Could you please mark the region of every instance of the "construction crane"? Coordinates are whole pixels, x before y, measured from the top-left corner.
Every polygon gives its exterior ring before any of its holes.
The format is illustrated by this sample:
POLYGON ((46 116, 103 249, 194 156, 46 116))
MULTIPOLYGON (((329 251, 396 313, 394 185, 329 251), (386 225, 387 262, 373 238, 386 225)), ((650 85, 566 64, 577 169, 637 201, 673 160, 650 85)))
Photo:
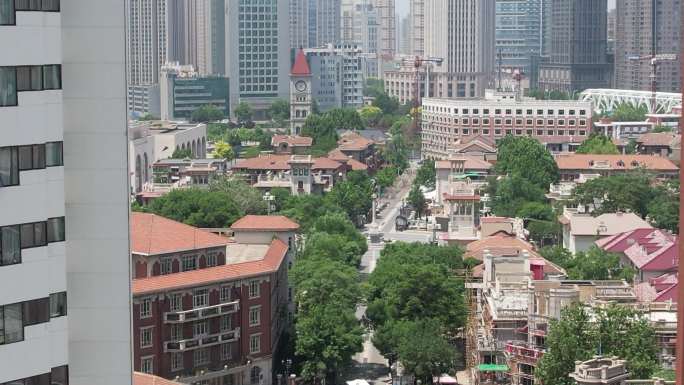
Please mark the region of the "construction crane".
MULTIPOLYGON (((415 78, 414 107, 415 111, 413 113, 414 117, 411 135, 413 135, 419 130, 420 124, 420 118, 419 109, 421 106, 421 82, 420 69, 424 63, 434 63, 439 67, 443 62, 443 58, 431 57, 424 58, 417 56, 415 58, 414 65, 416 73, 415 78)), ((429 65, 426 65, 425 97, 430 97, 430 78, 429 80, 430 72, 429 65)))
POLYGON ((649 60, 651 69, 650 71, 651 93, 650 108, 650 112, 654 114, 657 113, 657 68, 661 62, 676 61, 678 57, 676 54, 655 54, 657 55, 636 56, 632 56, 628 58, 631 61, 640 61, 649 60))

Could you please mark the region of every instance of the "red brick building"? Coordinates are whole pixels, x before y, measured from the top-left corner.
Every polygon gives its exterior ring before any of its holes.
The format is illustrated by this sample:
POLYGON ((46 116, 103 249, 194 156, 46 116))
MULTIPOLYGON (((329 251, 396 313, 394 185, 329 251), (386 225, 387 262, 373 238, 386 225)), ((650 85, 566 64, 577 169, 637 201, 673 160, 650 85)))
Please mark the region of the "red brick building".
POLYGON ((236 237, 234 241, 152 214, 133 213, 132 222, 132 251, 135 269, 133 282, 134 370, 182 382, 215 385, 263 385, 272 383, 273 355, 283 330, 287 325, 290 302, 288 282, 288 270, 293 260, 294 238, 298 225, 286 218, 275 216, 249 216, 240 221, 250 226, 235 227, 236 237))

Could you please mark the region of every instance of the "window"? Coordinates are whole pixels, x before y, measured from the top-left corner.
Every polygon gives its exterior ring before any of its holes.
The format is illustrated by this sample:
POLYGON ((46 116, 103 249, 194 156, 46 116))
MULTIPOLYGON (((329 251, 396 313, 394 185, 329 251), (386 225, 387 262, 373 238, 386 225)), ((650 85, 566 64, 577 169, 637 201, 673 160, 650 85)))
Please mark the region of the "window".
POLYGON ((221 345, 221 359, 224 360, 230 360, 232 357, 232 351, 230 342, 225 344, 221 345))
POLYGON ((255 334, 250 336, 250 353, 252 354, 256 353, 260 353, 260 340, 261 334, 255 334))
POLYGON ((0 25, 15 25, 15 17, 14 0, 0 0, 0 25))
POLYGON ((220 302, 222 303, 231 301, 232 293, 232 286, 221 286, 220 291, 220 302))
POLYGON ((51 385, 68 385, 68 366, 64 365, 63 366, 52 368, 50 376, 51 385))
POLYGON ((56 218, 49 218, 47 221, 47 242, 61 242, 65 241, 65 217, 58 217, 56 218))
POLYGON ((46 149, 44 144, 38 144, 34 145, 18 146, 19 168, 20 171, 39 169, 44 169, 46 165, 45 153, 46 149))
POLYGON ((197 267, 196 262, 196 257, 194 256, 184 256, 182 259, 182 271, 185 271, 196 270, 197 267))
POLYGON ((63 159, 63 142, 60 141, 56 142, 49 142, 45 144, 46 158, 46 167, 64 166, 63 159))
POLYGON ((153 327, 148 327, 144 328, 140 328, 140 347, 143 348, 151 347, 152 345, 153 327))
POLYGON ((207 327, 207 323, 204 321, 199 321, 194 323, 193 334, 194 338, 204 336, 208 334, 207 327))
POLYGON ((16 11, 59 11, 60 7, 59 8, 60 0, 15 0, 16 11))
POLYGON ((0 266, 21 263, 21 253, 20 234, 19 225, 11 226, 0 227, 0 266))
POLYGON ((183 353, 172 353, 171 362, 171 370, 174 371, 182 370, 184 366, 183 363, 183 353))
MULTIPOLYGON (((17 106, 17 92, 16 71, 14 67, 0 67, 0 107, 7 106, 17 106)), ((3 8, 2 3, 0 3, 0 12, 3 8)), ((1 18, 5 16, 0 15, 1 18)))
POLYGON ((208 289, 198 289, 194 291, 193 298, 193 306, 194 308, 203 307, 208 305, 208 289))
POLYGON ((170 311, 182 311, 182 295, 180 294, 171 294, 169 299, 170 305, 170 311))
POLYGON ((249 298, 255 298, 260 296, 260 282, 257 280, 253 280, 249 282, 249 298))
POLYGON ((208 267, 212 267, 217 266, 217 254, 215 253, 209 253, 207 256, 207 265, 208 267))
POLYGON ((260 384, 261 380, 261 368, 257 366, 254 366, 250 371, 250 383, 251 385, 255 385, 260 384))
POLYGON ((19 303, 8 305, 0 306, 0 344, 7 344, 22 341, 24 337, 23 332, 23 317, 22 304, 19 303))
POLYGON ((43 86, 42 77, 42 71, 41 66, 20 66, 16 68, 17 86, 17 91, 38 91, 42 90, 43 86))
POLYGON ((168 257, 163 257, 165 258, 160 258, 160 275, 164 275, 172 273, 172 258, 168 257))
POLYGON ((153 357, 145 357, 141 358, 141 366, 140 371, 144 373, 151 374, 153 374, 153 357))
POLYGON ((147 298, 144 299, 140 301, 140 317, 141 319, 146 318, 148 318, 152 316, 151 305, 151 299, 147 298))
POLYGON ((195 366, 206 365, 209 361, 209 350, 205 348, 200 348, 202 349, 198 349, 193 352, 193 361, 195 366))
POLYGON ((250 307, 249 314, 249 326, 259 326, 260 324, 260 320, 261 306, 252 306, 254 307, 250 307))
POLYGON ((48 297, 44 297, 46 298, 42 298, 23 302, 23 325, 28 326, 48 322, 50 317, 49 313, 50 309, 50 302, 48 297))
POLYGON ((230 331, 232 328, 232 320, 231 315, 222 315, 220 321, 220 331, 224 332, 226 331, 230 331))
POLYGON ((56 293, 50 294, 49 300, 50 306, 50 317, 53 318, 65 316, 67 315, 67 293, 65 292, 56 293))
POLYGON ((19 172, 18 151, 17 147, 0 147, 0 187, 7 186, 19 185, 19 172))
POLYGON ((61 89, 61 65, 43 65, 43 88, 46 90, 52 90, 61 89))
POLYGON ((178 341, 183 339, 183 325, 179 324, 173 324, 171 325, 170 336, 172 341, 178 341))
POLYGON ((38 222, 25 224, 20 225, 21 249, 44 246, 47 244, 46 239, 46 222, 38 222))

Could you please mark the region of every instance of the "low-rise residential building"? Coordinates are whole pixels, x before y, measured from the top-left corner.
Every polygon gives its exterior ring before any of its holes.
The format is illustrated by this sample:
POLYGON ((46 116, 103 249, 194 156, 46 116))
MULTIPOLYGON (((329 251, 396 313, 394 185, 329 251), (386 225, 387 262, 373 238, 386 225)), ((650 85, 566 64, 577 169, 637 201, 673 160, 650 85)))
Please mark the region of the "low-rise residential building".
POLYGON ((212 385, 260 385, 272 382, 273 356, 282 332, 289 322, 288 311, 291 307, 291 289, 288 283, 288 270, 294 259, 294 234, 299 227, 284 217, 256 216, 244 218, 234 224, 235 239, 232 240, 152 214, 132 213, 132 250, 135 268, 135 274, 132 284, 135 370, 186 383, 204 383, 212 385))
POLYGON ((129 124, 128 132, 129 148, 129 167, 132 192, 137 193, 142 191, 153 181, 152 165, 162 159, 170 158, 175 150, 189 150, 193 158, 206 158, 206 124, 193 123, 189 124, 166 121, 137 121, 129 124))
POLYGON ((341 134, 337 143, 338 145, 337 150, 338 150, 348 157, 365 164, 370 167, 375 166, 377 161, 375 142, 353 131, 348 131, 341 134))
POLYGON ((271 145, 276 154, 303 154, 310 150, 313 142, 313 138, 294 135, 281 135, 277 134, 272 136, 271 145))
POLYGON ((635 282, 645 282, 662 276, 666 274, 677 273, 679 243, 677 237, 666 231, 649 227, 647 228, 640 228, 599 239, 594 243, 603 250, 620 255, 622 265, 634 268, 636 272, 635 282))
POLYGON ((203 187, 208 185, 211 180, 221 175, 225 175, 228 169, 227 160, 225 159, 211 158, 213 159, 163 159, 153 164, 153 181, 155 189, 161 186, 172 188, 177 187, 194 186, 203 187))
POLYGON ((160 106, 161 120, 190 120, 192 113, 203 105, 212 105, 222 112, 225 118, 230 115, 229 84, 229 78, 217 75, 207 76, 201 76, 192 65, 181 65, 177 62, 170 62, 161 67, 159 90, 160 94, 160 106))
POLYGON ((495 161, 497 158, 497 150, 495 142, 492 138, 479 135, 460 139, 452 148, 452 152, 456 155, 476 157, 488 161, 495 161))
POLYGON ((679 160, 679 151, 681 147, 681 135, 670 132, 664 132, 660 133, 646 133, 636 138, 637 147, 636 149, 639 154, 654 155, 672 159, 673 157, 679 160))
POLYGON ((468 180, 472 183, 474 187, 481 188, 486 184, 486 178, 490 175, 493 165, 486 161, 474 156, 460 155, 454 154, 445 160, 437 161, 435 163, 436 174, 435 181, 437 193, 436 200, 436 204, 442 204, 445 194, 455 195, 452 191, 454 183, 468 180))
POLYGON ((651 131, 655 126, 655 124, 647 121, 627 122, 621 122, 613 121, 607 118, 604 118, 594 123, 594 131, 614 140, 624 140, 635 139, 641 135, 651 131))
POLYGON ((461 143, 467 138, 478 136, 485 137, 494 142, 508 135, 533 137, 553 152, 562 152, 573 151, 590 135, 592 128, 592 106, 590 102, 572 101, 544 101, 518 97, 504 93, 488 92, 485 98, 479 99, 459 100, 439 98, 424 98, 422 105, 422 157, 440 159, 447 157, 453 147, 461 143))
POLYGON ((592 215, 574 208, 565 207, 563 213, 558 220, 562 224, 563 247, 567 249, 574 254, 578 252, 588 250, 598 239, 623 233, 642 228, 652 228, 647 222, 634 213, 607 213, 597 216, 592 215))
POLYGON ((554 157, 560 173, 560 180, 572 182, 579 179, 582 174, 597 174, 603 176, 612 175, 640 169, 646 170, 655 174, 660 178, 673 178, 677 176, 679 169, 673 162, 666 158, 650 155, 629 155, 625 154, 613 155, 583 154, 559 154, 554 157))

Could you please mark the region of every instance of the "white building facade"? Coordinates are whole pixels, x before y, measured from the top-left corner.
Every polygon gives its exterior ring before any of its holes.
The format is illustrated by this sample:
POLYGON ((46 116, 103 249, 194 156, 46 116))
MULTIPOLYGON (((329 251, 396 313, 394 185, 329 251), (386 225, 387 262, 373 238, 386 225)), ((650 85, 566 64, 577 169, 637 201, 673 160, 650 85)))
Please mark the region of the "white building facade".
POLYGON ((130 262, 121 256, 129 255, 126 134, 125 9, 121 0, 77 0, 65 1, 52 0, 39 2, 0 1, 0 112, 0 201, 0 383, 95 385, 131 385, 131 335, 130 262))
POLYGON ((307 49, 305 50, 313 76, 312 83, 313 98, 317 101, 320 110, 325 111, 336 108, 359 108, 363 106, 363 90, 365 83, 365 62, 366 58, 363 54, 362 49, 355 45, 336 45, 328 44, 326 47, 307 49))

